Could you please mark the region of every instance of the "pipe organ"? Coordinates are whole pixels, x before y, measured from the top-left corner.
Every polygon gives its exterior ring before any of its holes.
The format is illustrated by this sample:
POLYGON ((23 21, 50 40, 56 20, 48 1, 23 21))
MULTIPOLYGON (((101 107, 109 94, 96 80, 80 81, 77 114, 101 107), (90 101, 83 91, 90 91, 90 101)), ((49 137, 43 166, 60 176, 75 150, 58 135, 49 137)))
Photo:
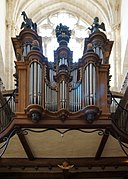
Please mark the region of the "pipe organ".
POLYGON ((42 42, 41 37, 32 29, 28 28, 24 28, 16 38, 12 38, 12 40, 17 60, 16 62, 16 73, 18 84, 17 89, 18 91, 16 109, 18 112, 22 112, 30 108, 35 107, 39 107, 43 111, 43 115, 49 116, 53 117, 54 115, 59 116, 59 113, 65 111, 64 114, 61 114, 64 119, 67 115, 69 116, 77 114, 82 115, 88 113, 91 109, 91 113, 97 111, 101 111, 104 118, 110 113, 109 96, 108 97, 109 85, 109 57, 113 42, 108 40, 105 34, 98 29, 97 31, 90 34, 88 38, 85 38, 85 42, 83 54, 77 63, 73 63, 73 52, 69 49, 68 45, 71 35, 71 30, 66 26, 60 24, 55 29, 57 41, 59 44, 58 48, 54 52, 54 62, 49 62, 47 58, 43 55, 42 42), (19 90, 22 86, 23 90, 19 90))
MULTIPOLYGON (((128 90, 126 92, 114 113, 111 112, 112 105, 115 100, 109 88, 110 77, 109 72, 109 58, 113 43, 114 42, 108 40, 106 36, 99 28, 103 27, 103 22, 100 26, 96 17, 91 29, 91 33, 88 38, 85 38, 84 49, 82 56, 75 64, 73 61, 73 53, 68 46, 69 41, 72 34, 68 27, 61 24, 56 27, 55 31, 58 44, 58 48, 54 52, 54 61, 49 63, 48 59, 43 55, 42 42, 41 37, 37 34, 36 24, 29 18, 24 22, 22 24, 23 29, 18 36, 12 39, 14 49, 16 57, 15 66, 16 71, 14 75, 16 83, 16 87, 12 95, 12 90, 8 91, 0 92, 0 107, 1 111, 0 115, 1 119, 0 131, 1 152, 0 157, 2 157, 11 138, 16 134, 17 134, 30 161, 34 160, 35 158, 27 140, 33 139, 34 141, 36 136, 32 137, 29 135, 26 139, 25 135, 29 132, 40 133, 49 132, 46 138, 50 137, 50 134, 54 135, 52 131, 56 131, 63 137, 67 132, 71 132, 68 139, 73 135, 76 139, 80 139, 78 132, 89 133, 98 132, 99 138, 101 137, 101 141, 95 156, 94 157, 94 161, 100 159, 105 145, 110 134, 111 135, 119 140, 120 144, 128 143, 128 139, 127 135, 128 131, 126 127, 128 123, 128 117, 127 112, 128 106, 127 102, 128 90)), ((67 165, 64 172, 64 178, 68 177, 68 169, 67 165)), ((48 163, 49 159, 47 159, 42 166, 51 168, 48 163)), ((115 97, 121 98, 120 93, 115 93, 115 97)), ((34 165, 41 164, 37 160, 34 165)), ((40 136, 42 141, 45 137, 40 136)), ((53 162, 53 166, 55 169, 55 162, 53 162)), ((85 141, 86 143, 87 136, 85 136, 85 141)), ((25 12, 21 13, 25 16, 25 12)), ((56 139, 56 135, 52 137, 56 139)), ((56 140, 56 144, 60 142, 56 140)), ((56 156, 53 153, 53 158, 56 156)), ((50 138, 46 141, 49 142, 50 138)), ((83 159, 81 164, 83 165, 83 159)))

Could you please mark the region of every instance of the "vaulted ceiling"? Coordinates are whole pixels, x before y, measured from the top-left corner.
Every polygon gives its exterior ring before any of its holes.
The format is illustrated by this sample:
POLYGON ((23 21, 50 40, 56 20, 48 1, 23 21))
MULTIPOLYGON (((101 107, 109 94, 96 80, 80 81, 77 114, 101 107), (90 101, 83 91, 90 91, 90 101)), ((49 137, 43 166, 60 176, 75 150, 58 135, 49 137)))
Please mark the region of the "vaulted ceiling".
POLYGON ((30 17, 39 25, 43 19, 47 17, 50 14, 63 10, 65 10, 71 13, 75 14, 80 17, 89 24, 91 24, 94 17, 97 16, 99 17, 101 21, 105 22, 107 30, 115 23, 114 21, 115 11, 118 7, 120 3, 120 1, 102 0, 80 0, 82 1, 76 0, 42 0, 44 1, 36 0, 37 1, 31 0, 27 0, 29 1, 23 0, 13 0, 11 5, 13 6, 12 14, 12 18, 14 22, 18 27, 21 17, 21 13, 22 11, 26 11, 29 16, 30 17))

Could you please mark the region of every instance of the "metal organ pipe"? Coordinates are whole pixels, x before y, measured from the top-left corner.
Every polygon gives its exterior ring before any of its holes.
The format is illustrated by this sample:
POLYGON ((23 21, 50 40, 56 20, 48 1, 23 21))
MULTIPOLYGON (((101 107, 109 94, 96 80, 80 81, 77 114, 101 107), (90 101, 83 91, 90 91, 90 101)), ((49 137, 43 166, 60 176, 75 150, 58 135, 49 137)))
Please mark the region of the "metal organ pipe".
POLYGON ((82 82, 78 81, 80 82, 77 82, 77 71, 75 68, 75 70, 71 72, 71 76, 73 77, 73 80, 71 84, 72 87, 70 92, 69 93, 70 109, 72 112, 75 112, 81 109, 82 107, 82 90, 81 92, 82 88, 82 82))
POLYGON ((75 111, 77 111, 77 107, 78 101, 77 102, 78 96, 77 92, 78 90, 76 87, 75 92, 75 111))
POLYGON ((89 82, 90 80, 90 86, 89 97, 90 95, 89 99, 91 106, 93 103, 93 98, 92 100, 93 96, 93 75, 92 71, 93 73, 92 68, 92 64, 90 62, 89 66, 90 66, 89 72, 90 72, 89 76, 90 78, 89 82))
POLYGON ((62 64, 64 64, 64 58, 62 58, 62 64))
POLYGON ((86 105, 89 105, 89 89, 90 91, 89 82, 89 72, 88 74, 89 70, 89 66, 87 66, 86 69, 86 82, 85 80, 86 86, 86 94, 85 92, 86 98, 86 105))
POLYGON ((95 105, 96 101, 95 99, 96 91, 96 66, 95 68, 94 64, 90 63, 86 66, 85 70, 84 75, 85 73, 85 106, 88 105, 95 105))
POLYGON ((45 108, 49 110, 50 110, 50 101, 51 103, 50 94, 50 90, 48 85, 45 81, 45 108))
POLYGON ((60 58, 59 62, 59 66, 64 65, 68 66, 68 62, 67 59, 63 58, 62 59, 60 58))
POLYGON ((62 92, 63 90, 62 95, 62 105, 63 107, 61 108, 65 108, 65 83, 63 79, 62 84, 62 92))
POLYGON ((75 90, 73 90, 73 111, 75 111, 75 90))
POLYGON ((33 80, 34 72, 33 65, 35 64, 31 63, 30 66, 30 79, 29 83, 30 81, 29 88, 29 103, 32 104, 33 104, 33 99, 34 95, 33 88, 33 80))
POLYGON ((66 58, 65 61, 65 65, 68 66, 68 63, 66 58))
POLYGON ((42 69, 39 68, 41 67, 40 64, 38 64, 38 90, 37 88, 38 92, 38 104, 40 104, 41 106, 42 102, 42 69))
POLYGON ((62 84, 61 82, 59 87, 60 93, 60 108, 62 108, 62 84))
POLYGON ((98 54, 101 60, 102 58, 103 60, 103 52, 101 47, 99 46, 94 48, 94 52, 98 54))
POLYGON ((24 58, 24 56, 25 56, 30 52, 31 48, 31 44, 32 43, 28 42, 24 44, 23 47, 23 54, 22 52, 24 58))
POLYGON ((30 66, 30 77, 29 92, 29 103, 32 104, 37 104, 41 105, 42 103, 42 69, 41 65, 38 62, 34 61, 36 62, 32 62, 30 66))
POLYGON ((67 108, 67 85, 65 81, 63 79, 62 82, 60 84, 60 108, 67 108))
POLYGON ((73 91, 72 89, 69 93, 69 110, 72 111, 73 111, 73 91))
POLYGON ((71 111, 75 112, 81 109, 82 107, 82 91, 81 93, 82 88, 82 84, 80 81, 80 84, 75 84, 79 86, 74 87, 76 86, 73 87, 73 88, 69 94, 70 106, 71 111))
POLYGON ((50 69, 49 73, 50 71, 50 82, 54 81, 53 80, 53 73, 54 71, 50 69))
POLYGON ((99 53, 100 59, 103 59, 103 52, 101 48, 100 49, 99 53))
POLYGON ((32 103, 37 104, 37 79, 38 81, 37 76, 37 63, 34 62, 34 78, 33 82, 34 86, 34 102, 32 103))
POLYGON ((47 87, 47 92, 48 104, 48 108, 50 111, 50 101, 51 103, 50 94, 50 89, 48 85, 47 87))
POLYGON ((84 96, 85 100, 85 106, 87 103, 87 70, 85 69, 84 79, 85 85, 85 92, 84 94, 85 98, 84 96))
POLYGON ((80 90, 79 94, 80 98, 80 102, 79 105, 80 103, 80 108, 78 109, 82 109, 82 82, 80 85, 80 90))
POLYGON ((62 84, 62 108, 65 108, 65 83, 63 79, 62 84))
POLYGON ((95 106, 96 102, 96 68, 93 64, 93 103, 95 106))
POLYGON ((45 81, 45 107, 47 110, 47 85, 45 81))
POLYGON ((26 49, 27 55, 29 53, 31 49, 31 45, 29 44, 26 45, 26 49))
POLYGON ((57 92, 54 90, 52 90, 53 94, 53 111, 57 111, 57 92))
POLYGON ((67 85, 68 84, 64 83, 65 89, 65 97, 64 95, 65 99, 65 108, 67 108, 67 85))
POLYGON ((78 85, 77 92, 77 102, 76 105, 78 111, 79 109, 79 87, 78 85))
POLYGON ((53 78, 56 73, 54 70, 50 69, 50 80, 49 82, 46 78, 45 83, 45 108, 51 111, 56 111, 58 110, 57 99, 57 93, 55 83, 53 78))
POLYGON ((80 108, 80 86, 78 86, 77 93, 77 110, 81 109, 80 108))
POLYGON ((27 55, 26 50, 26 45, 24 45, 23 48, 23 57, 27 55))

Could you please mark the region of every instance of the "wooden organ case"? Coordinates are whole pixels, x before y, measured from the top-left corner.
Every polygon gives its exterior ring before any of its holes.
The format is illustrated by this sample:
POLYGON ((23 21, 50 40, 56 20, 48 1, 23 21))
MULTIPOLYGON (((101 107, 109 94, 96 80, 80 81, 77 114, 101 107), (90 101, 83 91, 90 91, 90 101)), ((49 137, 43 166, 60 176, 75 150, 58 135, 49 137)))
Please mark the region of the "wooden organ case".
POLYGON ((49 62, 47 58, 43 55, 42 40, 40 36, 38 36, 37 32, 30 28, 24 28, 17 37, 12 39, 16 57, 15 66, 16 64, 16 73, 15 75, 17 83, 16 110, 15 118, 19 120, 21 125, 28 127, 68 128, 105 128, 111 126, 110 113, 110 96, 108 95, 110 78, 109 73, 109 58, 113 42, 108 40, 105 34, 98 29, 90 34, 88 38, 85 38, 83 56, 79 59, 77 63, 73 63, 73 52, 69 49, 68 44, 71 36, 71 32, 67 26, 61 24, 56 27, 56 35, 59 45, 54 54, 54 62, 49 62))

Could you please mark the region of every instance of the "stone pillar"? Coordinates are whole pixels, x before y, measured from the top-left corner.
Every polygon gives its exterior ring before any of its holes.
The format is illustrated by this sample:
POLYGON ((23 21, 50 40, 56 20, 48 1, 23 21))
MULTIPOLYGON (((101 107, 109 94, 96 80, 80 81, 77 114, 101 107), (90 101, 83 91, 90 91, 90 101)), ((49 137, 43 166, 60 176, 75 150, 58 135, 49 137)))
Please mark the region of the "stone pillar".
POLYGON ((112 31, 113 29, 114 41, 114 46, 113 53, 114 51, 113 57, 113 61, 114 69, 111 70, 114 70, 114 90, 120 91, 121 86, 120 82, 121 84, 121 51, 120 36, 120 24, 115 24, 117 25, 113 26, 112 31))
POLYGON ((12 20, 13 8, 13 4, 12 0, 8 0, 7 2, 7 6, 6 23, 6 40, 5 57, 5 79, 6 79, 5 83, 6 89, 14 89, 14 80, 13 76, 14 70, 13 71, 14 67, 14 54, 13 50, 14 52, 12 45, 11 38, 13 35, 15 30, 14 25, 13 18, 12 20))
POLYGON ((114 42, 113 49, 112 68, 111 71, 113 75, 113 86, 112 90, 120 91, 121 85, 121 46, 120 42, 121 38, 120 37, 120 7, 119 3, 115 3, 115 6, 113 8, 113 13, 114 17, 113 18, 114 22, 113 20, 112 30, 112 34, 114 42))

